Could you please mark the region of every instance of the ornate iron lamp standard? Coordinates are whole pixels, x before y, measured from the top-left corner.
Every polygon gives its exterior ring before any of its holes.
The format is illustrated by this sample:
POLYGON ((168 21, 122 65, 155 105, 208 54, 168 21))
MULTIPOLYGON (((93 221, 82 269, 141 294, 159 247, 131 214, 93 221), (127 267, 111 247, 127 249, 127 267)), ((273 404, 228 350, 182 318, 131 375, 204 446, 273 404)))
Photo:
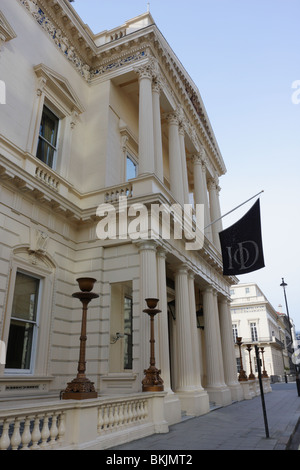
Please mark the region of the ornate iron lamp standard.
POLYGON ((259 348, 261 349, 262 357, 263 368, 262 375, 263 378, 267 378, 269 377, 267 371, 265 369, 264 353, 265 352, 264 349, 264 347, 259 348))
POLYGON ((95 284, 96 280, 92 278, 79 278, 77 281, 82 292, 73 293, 72 297, 77 298, 81 301, 83 306, 82 313, 81 333, 80 340, 80 349, 78 367, 78 372, 76 377, 73 381, 68 383, 66 389, 62 395, 62 399, 69 399, 82 400, 86 399, 97 398, 98 394, 95 390, 94 385, 85 375, 86 367, 86 344, 87 338, 86 334, 87 316, 88 305, 90 301, 99 297, 98 294, 91 292, 95 284))
POLYGON ((145 376, 142 382, 142 392, 153 392, 164 391, 164 387, 162 378, 160 376, 161 370, 158 370, 155 366, 155 348, 154 325, 154 319, 157 314, 162 312, 157 308, 158 299, 150 298, 146 299, 147 307, 143 312, 148 314, 150 318, 150 328, 151 326, 150 335, 150 367, 146 370, 144 370, 145 376))
POLYGON ((252 367, 251 354, 250 354, 252 350, 252 348, 250 344, 247 344, 247 350, 249 354, 250 371, 250 373, 248 377, 248 379, 252 380, 255 379, 255 375, 253 373, 252 367))
POLYGON ((243 368, 242 356, 241 349, 242 341, 242 337, 237 337, 236 339, 236 343, 237 343, 239 347, 240 361, 240 371, 238 379, 240 381, 247 381, 248 379, 246 374, 243 368))

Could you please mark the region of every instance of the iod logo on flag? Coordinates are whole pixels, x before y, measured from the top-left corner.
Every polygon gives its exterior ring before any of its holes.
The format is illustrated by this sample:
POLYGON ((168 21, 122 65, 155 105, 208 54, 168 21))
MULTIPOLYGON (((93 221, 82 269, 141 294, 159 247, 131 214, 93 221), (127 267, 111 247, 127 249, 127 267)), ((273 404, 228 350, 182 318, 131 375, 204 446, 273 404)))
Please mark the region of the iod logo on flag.
POLYGON ((6 104, 6 86, 4 81, 0 80, 0 104, 6 104))

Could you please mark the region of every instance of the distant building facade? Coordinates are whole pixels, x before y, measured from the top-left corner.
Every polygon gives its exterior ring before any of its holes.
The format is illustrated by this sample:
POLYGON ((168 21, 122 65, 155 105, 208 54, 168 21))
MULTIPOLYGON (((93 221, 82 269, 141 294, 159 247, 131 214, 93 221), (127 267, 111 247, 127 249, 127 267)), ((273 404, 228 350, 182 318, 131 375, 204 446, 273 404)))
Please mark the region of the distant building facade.
MULTIPOLYGON (((231 307, 232 324, 234 340, 238 337, 242 337, 242 362, 247 375, 251 373, 250 366, 250 360, 255 374, 257 375, 257 365, 254 359, 254 344, 259 345, 260 349, 263 348, 263 356, 264 366, 267 373, 273 380, 282 379, 292 371, 291 354, 291 349, 289 349, 290 337, 290 333, 287 316, 281 312, 276 311, 265 296, 259 287, 253 283, 232 286, 231 291, 232 302, 231 307), (247 348, 248 344, 252 349, 249 356, 247 348)), ((236 345, 236 353, 237 367, 240 367, 239 349, 236 345)))

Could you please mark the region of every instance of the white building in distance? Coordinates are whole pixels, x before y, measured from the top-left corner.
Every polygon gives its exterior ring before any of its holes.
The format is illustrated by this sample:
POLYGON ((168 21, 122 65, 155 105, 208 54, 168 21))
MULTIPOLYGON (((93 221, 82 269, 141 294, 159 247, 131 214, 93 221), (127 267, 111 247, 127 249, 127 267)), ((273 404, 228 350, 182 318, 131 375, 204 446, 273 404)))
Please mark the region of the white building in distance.
MULTIPOLYGON (((290 360, 292 349, 288 348, 290 341, 290 334, 287 316, 283 313, 275 310, 258 286, 254 283, 234 285, 231 290, 232 301, 231 306, 232 325, 234 340, 238 337, 242 337, 242 357, 243 367, 248 377, 251 372, 250 365, 249 352, 246 350, 248 344, 253 348, 250 354, 253 371, 257 376, 257 367, 254 358, 254 344, 258 344, 260 348, 264 348, 264 364, 267 374, 275 380, 284 378, 286 372, 288 375, 291 371, 291 365, 290 360)), ((240 366, 239 349, 236 345, 236 356, 238 369, 240 366)))

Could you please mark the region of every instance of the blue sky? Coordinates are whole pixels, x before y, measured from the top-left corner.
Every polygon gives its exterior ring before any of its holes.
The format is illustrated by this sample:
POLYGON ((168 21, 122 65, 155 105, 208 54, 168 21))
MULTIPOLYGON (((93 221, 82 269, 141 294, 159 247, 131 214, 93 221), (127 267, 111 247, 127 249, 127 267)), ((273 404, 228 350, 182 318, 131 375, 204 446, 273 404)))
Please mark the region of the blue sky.
MULTIPOLYGON (((279 285, 283 276, 288 285, 287 296, 290 316, 300 331, 299 272, 300 251, 299 244, 300 183, 299 178, 300 162, 300 104, 292 103, 293 82, 300 79, 300 0, 162 0, 151 0, 150 11, 157 25, 200 91, 205 106, 228 171, 220 180, 222 214, 227 212, 261 190, 265 191, 261 198, 263 240, 266 268, 240 277, 240 282, 256 282, 275 309, 281 303, 285 309, 283 291, 279 285)), ((83 20, 96 33, 119 26, 127 20, 147 11, 147 0, 75 0, 73 5, 83 20)), ((224 229, 236 222, 253 204, 249 203, 223 220, 224 229)))

